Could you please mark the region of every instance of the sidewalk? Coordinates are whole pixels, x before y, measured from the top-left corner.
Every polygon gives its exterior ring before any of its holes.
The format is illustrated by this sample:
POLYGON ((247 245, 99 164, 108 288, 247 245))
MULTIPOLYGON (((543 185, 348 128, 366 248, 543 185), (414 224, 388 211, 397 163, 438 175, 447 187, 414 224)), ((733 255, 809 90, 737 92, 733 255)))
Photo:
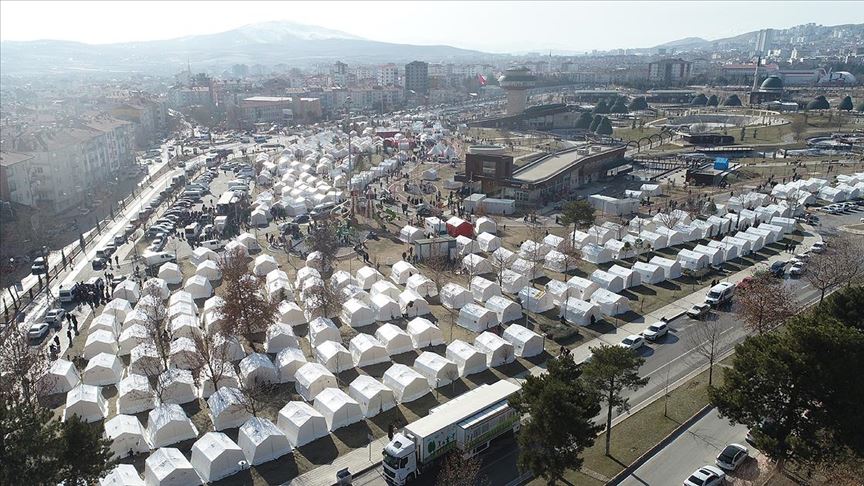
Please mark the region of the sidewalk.
MULTIPOLYGON (((704 302, 704 297, 710 285, 698 288, 687 296, 645 315, 633 322, 626 323, 610 332, 588 341, 570 351, 577 363, 590 355, 590 348, 603 344, 617 344, 624 336, 641 333, 651 323, 662 319, 671 320, 682 315, 695 304, 704 302)), ((331 486, 336 484, 336 472, 346 468, 355 476, 381 465, 381 451, 388 441, 386 436, 371 442, 371 460, 368 446, 362 449, 357 449, 339 457, 329 464, 320 466, 291 480, 287 485, 294 486, 331 486)), ((727 276, 723 281, 737 283, 747 277, 752 276, 755 270, 765 265, 769 266, 776 261, 789 259, 790 255, 781 253, 772 256, 756 265, 727 276)), ((804 232, 808 234, 796 248, 796 251, 810 248, 812 244, 823 240, 813 227, 808 225, 801 225, 804 232)), ((529 374, 537 376, 546 371, 543 363, 532 368, 516 378, 521 379, 529 374)), ((617 419, 622 420, 624 415, 617 419)))

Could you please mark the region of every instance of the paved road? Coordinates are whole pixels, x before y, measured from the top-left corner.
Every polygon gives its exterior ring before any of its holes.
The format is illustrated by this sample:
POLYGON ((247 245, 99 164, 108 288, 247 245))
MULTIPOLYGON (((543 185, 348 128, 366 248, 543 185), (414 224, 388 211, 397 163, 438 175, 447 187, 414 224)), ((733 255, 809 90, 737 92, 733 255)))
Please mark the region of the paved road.
MULTIPOLYGON (((695 423, 661 451, 646 462, 620 484, 624 486, 663 486, 682 483, 693 472, 703 465, 713 465, 716 457, 728 443, 737 443, 747 446, 745 439, 748 428, 742 425, 730 426, 728 420, 720 418, 716 410, 712 411, 695 423)), ((738 470, 747 469, 745 463, 738 470)), ((748 447, 753 455, 752 447, 748 447)), ((738 475, 733 472, 731 476, 738 475)))

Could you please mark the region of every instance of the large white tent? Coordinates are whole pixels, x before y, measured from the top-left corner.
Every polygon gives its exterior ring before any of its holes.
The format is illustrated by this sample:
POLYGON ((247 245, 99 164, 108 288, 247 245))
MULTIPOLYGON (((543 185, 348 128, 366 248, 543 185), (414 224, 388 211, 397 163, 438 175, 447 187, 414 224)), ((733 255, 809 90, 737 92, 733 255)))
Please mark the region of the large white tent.
POLYGON ((171 336, 175 338, 184 337, 191 339, 193 339, 201 335, 201 330, 197 318, 186 314, 181 314, 171 318, 169 325, 171 336))
POLYGON ((423 238, 423 231, 419 228, 409 225, 405 225, 407 226, 402 227, 399 234, 399 238, 402 242, 406 243, 411 244, 415 242, 419 239, 423 238))
POLYGON ((578 276, 574 276, 567 281, 567 285, 571 287, 573 290, 570 295, 573 297, 583 300, 589 300, 591 296, 599 287, 596 283, 588 279, 578 276))
POLYGON ((137 282, 129 279, 123 281, 115 287, 112 293, 112 299, 124 299, 131 303, 136 303, 140 297, 140 287, 137 282))
POLYGON ((313 348, 326 341, 332 341, 341 342, 341 334, 335 324, 329 318, 319 317, 309 321, 309 332, 308 336, 310 343, 313 348))
POLYGON ((601 264, 606 263, 612 260, 612 254, 607 248, 590 243, 581 247, 580 252, 584 261, 595 264, 601 264))
POLYGON ((365 333, 359 333, 349 341, 349 350, 355 367, 363 367, 381 363, 388 362, 389 358, 387 351, 383 344, 373 336, 365 333))
POLYGON ((278 322, 267 327, 265 342, 266 353, 275 354, 286 348, 299 348, 299 343, 291 325, 278 322))
POLYGON ((528 284, 528 278, 521 274, 509 269, 502 270, 499 275, 501 282, 501 289, 503 293, 515 294, 517 293, 528 284))
POLYGON ((499 324, 496 313, 484 307, 472 302, 464 306, 459 310, 459 314, 457 320, 457 324, 473 332, 481 332, 499 324))
POLYGON ((401 285, 405 285, 409 277, 418 273, 418 270, 411 264, 403 260, 400 260, 391 267, 391 272, 390 279, 397 284, 401 285))
POLYGON ((459 371, 457 365, 452 361, 433 352, 425 351, 418 356, 414 363, 414 369, 426 378, 431 388, 437 388, 448 384, 459 378, 459 371))
POLYGON ((437 287, 433 281, 420 273, 413 275, 407 279, 405 287, 406 289, 414 292, 420 296, 426 298, 438 295, 437 287))
POLYGON ((145 461, 144 477, 146 486, 197 486, 202 484, 202 480, 197 472, 183 454, 177 448, 166 448, 162 447, 151 454, 145 461))
POLYGON ((92 333, 98 330, 105 330, 110 331, 115 338, 120 334, 122 320, 115 316, 110 314, 103 313, 96 317, 91 322, 88 332, 92 333))
POLYGON ((338 386, 335 376, 322 364, 315 362, 309 362, 300 367, 297 371, 295 377, 295 388, 298 394, 307 401, 312 401, 323 389, 338 386))
POLYGON ((502 338, 513 345, 515 355, 522 358, 532 357, 541 354, 544 350, 544 337, 518 324, 512 324, 502 333, 502 338))
MULTIPOLYGON (((208 248, 202 247, 198 247, 193 250, 191 257, 191 262, 196 266, 203 261, 207 260, 218 261, 220 256, 214 251, 208 248)), ((225 250, 228 250, 227 244, 225 250)))
POLYGON ((475 234, 487 233, 494 234, 497 232, 497 225, 495 221, 485 216, 480 216, 475 223, 475 234))
POLYGON ((342 304, 342 308, 340 317, 343 323, 355 328, 367 326, 375 323, 376 319, 376 313, 371 307, 359 299, 351 298, 342 304))
POLYGON ((225 434, 220 432, 207 432, 192 445, 190 462, 205 482, 211 483, 232 475, 243 469, 245 457, 241 448, 225 434))
POLYGON ((64 421, 75 415, 85 422, 94 422, 108 417, 108 405, 98 386, 81 383, 66 393, 66 405, 62 415, 64 421))
POLYGON ((497 251, 501 246, 501 241, 499 237, 493 234, 487 232, 483 232, 477 235, 477 243, 480 250, 488 254, 497 251))
POLYGON ((487 369, 486 355, 470 344, 455 338, 446 348, 446 357, 456 364, 460 376, 464 377, 473 374, 481 372, 487 369))
POLYGON ((277 371, 272 361, 265 354, 257 353, 251 353, 240 361, 239 366, 241 382, 246 383, 257 383, 261 384, 278 383, 277 371))
POLYGON ((196 274, 205 278, 211 282, 218 281, 222 276, 221 271, 218 266, 217 263, 211 260, 205 260, 199 264, 196 268, 196 274))
POLYGON ((521 290, 519 291, 518 298, 520 303, 525 310, 536 313, 542 313, 550 310, 554 308, 551 296, 544 291, 539 290, 531 286, 526 286, 521 290))
POLYGON ((494 367, 510 363, 515 360, 515 353, 513 345, 502 338, 488 331, 485 331, 476 337, 474 343, 475 348, 486 355, 486 362, 488 367, 494 367))
POLYGON ((279 322, 286 324, 293 327, 307 323, 307 320, 301 308, 294 302, 281 301, 278 308, 279 318, 279 322))
POLYGON ((412 339, 407 332, 391 323, 387 323, 378 328, 375 333, 375 337, 382 343, 390 356, 412 351, 414 347, 412 339))
POLYGON ((574 289, 562 281, 553 279, 546 283, 544 290, 551 298, 554 305, 558 306, 574 293, 574 289))
POLYGON ((304 402, 296 401, 290 401, 279 412, 277 422, 277 426, 285 435, 291 445, 296 448, 309 443, 317 439, 328 435, 329 431, 327 422, 324 416, 318 411, 310 405, 304 402))
POLYGON ((371 307, 375 315, 375 320, 379 322, 386 322, 401 318, 402 314, 400 306, 398 302, 387 295, 380 294, 371 296, 371 307))
POLYGON ((658 256, 653 256, 649 262, 650 264, 655 265, 663 269, 666 280, 678 279, 681 275, 681 264, 677 261, 658 256))
POLYGON ((629 311, 629 302, 627 298, 604 289, 599 289, 591 296, 591 302, 599 306, 602 314, 609 316, 614 316, 623 314, 629 311))
POLYGON ((131 464, 118 464, 104 477, 99 480, 99 486, 145 486, 144 480, 140 476, 135 468, 135 466, 131 464))
POLYGON ((279 382, 281 383, 294 382, 297 371, 308 362, 301 349, 293 347, 289 347, 279 351, 276 357, 275 364, 278 372, 279 382))
POLYGON ((153 373, 153 370, 163 370, 163 363, 157 352, 155 345, 148 343, 142 343, 135 347, 130 354, 130 358, 128 369, 128 373, 146 375, 153 373))
POLYGON ((253 271, 255 275, 260 276, 265 276, 272 271, 278 269, 278 264, 273 256, 266 254, 262 254, 255 258, 253 267, 253 271))
POLYGON ((480 275, 490 273, 494 270, 489 260, 477 254, 469 254, 464 257, 462 261, 462 266, 469 275, 480 275))
POLYGON ((342 344, 332 341, 327 341, 317 346, 314 350, 316 361, 325 366, 332 373, 339 373, 353 368, 353 363, 352 356, 342 344))
POLYGON ((515 302, 502 296, 494 296, 485 301, 485 307, 495 313, 499 323, 507 323, 522 318, 523 315, 521 306, 515 302))
POLYGON ((457 310, 459 309, 473 300, 473 296, 470 291, 455 283, 450 282, 444 285, 441 290, 440 297, 441 304, 445 307, 452 310, 457 310))
POLYGON ((641 285, 641 273, 637 272, 633 269, 629 269, 616 264, 608 269, 607 273, 621 277, 625 289, 641 285))
POLYGON ((495 282, 491 281, 479 276, 476 276, 471 279, 469 286, 475 301, 482 303, 487 301, 494 296, 501 296, 501 287, 495 282))
POLYGON ((571 297, 561 306, 559 316, 564 317, 566 321, 572 324, 583 326, 591 325, 601 318, 601 310, 599 306, 593 303, 571 297))
POLYGON ((178 404, 182 404, 190 402, 197 399, 198 395, 193 375, 190 371, 174 368, 170 368, 159 375, 158 379, 162 390, 161 399, 163 403, 178 404))
POLYGON ((84 358, 88 360, 101 353, 116 354, 118 351, 118 345, 114 333, 107 330, 101 329, 89 333, 85 342, 82 354, 84 358))
POLYGON ((198 350, 194 341, 187 337, 181 337, 171 342, 170 347, 170 362, 171 366, 182 369, 191 370, 197 369, 200 365, 198 358, 200 356, 198 350))
POLYGON ((632 270, 638 273, 642 282, 648 284, 656 284, 665 280, 665 271, 657 265, 643 262, 635 262, 632 267, 632 270))
POLYGON ((120 335, 119 342, 119 349, 118 354, 121 356, 129 355, 135 347, 143 343, 151 340, 150 336, 147 330, 143 325, 135 324, 123 330, 120 335))
POLYGON ((410 318, 430 314, 431 310, 427 301, 417 293, 411 290, 406 290, 399 294, 399 306, 403 316, 410 318))
POLYGON ((119 414, 105 422, 104 427, 105 431, 104 436, 111 441, 110 448, 112 454, 112 458, 117 459, 128 457, 130 452, 137 454, 149 452, 149 446, 145 438, 145 431, 137 417, 130 415, 119 414))
MULTIPOLYGON (((398 299, 399 294, 401 293, 401 289, 400 289, 390 281, 386 280, 379 280, 373 284, 368 293, 373 297, 379 295, 383 295, 395 300, 398 299)), ((410 288, 411 280, 420 274, 417 274, 408 279, 408 283, 406 287, 410 288)))
POLYGON ((411 320, 407 325, 406 330, 411 339, 414 348, 418 349, 444 344, 443 335, 440 329, 427 319, 418 317, 411 320))
POLYGON ((363 420, 364 414, 358 402, 340 389, 335 388, 326 388, 316 395, 313 407, 324 416, 326 422, 329 430, 333 431, 363 420))
POLYGON ((248 400, 238 388, 225 386, 220 388, 207 399, 208 407, 210 410, 210 417, 215 430, 219 431, 231 428, 238 427, 246 421, 250 416, 247 406, 248 400))
POLYGON ((72 362, 64 359, 56 359, 51 365, 45 379, 46 394, 66 393, 80 383, 80 378, 77 370, 72 362))
POLYGON ((262 464, 276 459, 290 453, 292 448, 287 438, 281 430, 267 418, 251 417, 239 429, 237 443, 242 450, 247 462, 253 466, 262 464))
POLYGON ((358 286, 365 290, 369 290, 378 281, 384 279, 383 275, 374 268, 369 266, 364 266, 355 272, 355 279, 358 286))
POLYGON ((692 271, 696 271, 707 267, 709 263, 707 255, 699 253, 686 249, 679 250, 677 257, 677 261, 681 264, 682 270, 685 269, 692 271))
POLYGON ((195 439, 198 435, 198 430, 192 422, 185 414, 182 408, 176 404, 161 404, 148 413, 147 435, 151 448, 158 448, 190 439, 195 439))
POLYGON ((202 300, 210 297, 213 293, 213 289, 208 279, 200 275, 194 275, 188 279, 184 285, 184 290, 192 295, 194 300, 202 300))
POLYGON ((156 405, 156 397, 147 377, 137 374, 130 373, 117 384, 117 407, 118 413, 125 414, 136 414, 144 411, 153 409, 156 405))
POLYGON ((721 265, 724 261, 724 252, 722 249, 699 244, 693 248, 693 252, 703 254, 708 258, 708 265, 721 265))
POLYGON ((379 381, 367 375, 360 375, 350 383, 348 390, 348 395, 358 403, 365 417, 369 418, 391 409, 396 406, 395 396, 393 390, 384 385, 379 381))
POLYGON ((624 281, 622 277, 599 269, 597 269, 590 276, 591 280, 597 284, 599 288, 607 290, 611 292, 621 292, 624 288, 624 281))
POLYGON ((113 354, 104 353, 100 353, 89 360, 81 378, 82 382, 89 385, 95 385, 100 386, 116 384, 121 380, 123 372, 123 365, 118 356, 113 354))
POLYGON ((415 370, 402 364, 394 363, 383 375, 382 383, 389 388, 393 390, 396 400, 400 403, 406 403, 416 400, 429 393, 430 389, 427 379, 415 370))
POLYGON ((294 285, 295 289, 302 289, 306 280, 314 278, 321 279, 321 276, 319 271, 311 267, 301 267, 297 272, 294 285))
MULTIPOLYGON (((103 314, 115 316, 118 321, 122 323, 126 318, 127 315, 133 311, 133 309, 130 303, 124 299, 112 299, 103 309, 103 314)), ((158 279, 149 279, 148 282, 160 280, 158 279)))
POLYGON ((495 267, 499 268, 502 267, 509 267, 518 257, 515 253, 502 246, 494 250, 490 259, 495 267))

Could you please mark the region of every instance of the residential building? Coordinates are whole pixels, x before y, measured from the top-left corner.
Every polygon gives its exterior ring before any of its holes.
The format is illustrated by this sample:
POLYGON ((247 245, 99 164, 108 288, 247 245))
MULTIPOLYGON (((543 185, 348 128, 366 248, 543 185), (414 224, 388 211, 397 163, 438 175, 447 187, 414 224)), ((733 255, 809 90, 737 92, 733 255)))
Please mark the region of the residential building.
POLYGON ((649 63, 649 67, 648 78, 650 82, 662 85, 678 85, 686 82, 690 77, 691 63, 682 59, 665 59, 649 63))
POLYGON ((241 100, 239 104, 239 112, 238 121, 242 127, 249 128, 258 123, 266 123, 288 125, 299 123, 312 123, 321 119, 322 115, 321 104, 319 98, 301 97, 254 96, 241 100))
POLYGON ((377 74, 377 84, 382 87, 391 86, 396 86, 398 79, 398 67, 394 64, 387 64, 378 67, 377 74))
POLYGON ((409 94, 414 95, 424 96, 428 94, 429 88, 429 66, 426 62, 418 61, 413 61, 405 66, 404 88, 406 93, 406 98, 409 94))
POLYGON ((168 95, 168 101, 171 106, 175 108, 182 108, 190 106, 211 106, 213 103, 210 87, 206 86, 195 86, 193 87, 176 87, 169 90, 168 95))

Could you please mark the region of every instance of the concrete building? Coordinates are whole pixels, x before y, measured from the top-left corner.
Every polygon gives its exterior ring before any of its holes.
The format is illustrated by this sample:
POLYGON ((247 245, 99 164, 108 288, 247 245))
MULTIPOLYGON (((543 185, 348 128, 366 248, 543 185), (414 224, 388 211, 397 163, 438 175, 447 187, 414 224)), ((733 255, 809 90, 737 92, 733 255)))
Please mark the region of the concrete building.
POLYGON ((773 47, 774 31, 773 29, 764 29, 759 31, 757 35, 756 46, 756 54, 760 56, 766 55, 769 50, 773 47))
POLYGON ((507 97, 506 115, 518 115, 525 111, 527 104, 527 91, 536 85, 536 77, 532 75, 527 67, 521 66, 507 69, 499 79, 499 83, 501 87, 505 92, 507 97))
POLYGON ((394 64, 387 64, 385 65, 378 66, 377 73, 377 82, 378 86, 386 87, 389 86, 396 86, 398 81, 398 67, 394 64))
POLYGON ((429 89, 429 66, 426 62, 414 61, 405 65, 404 88, 407 97, 412 96, 427 96, 429 89))
POLYGON ((169 90, 168 95, 168 101, 169 105, 175 108, 181 108, 191 106, 211 106, 213 103, 210 87, 206 86, 195 86, 193 87, 176 87, 169 90))
POLYGON ((167 102, 163 99, 153 99, 140 98, 123 101, 108 109, 108 113, 116 119, 128 121, 134 124, 135 134, 135 144, 138 149, 148 148, 157 140, 164 136, 167 131, 167 102))
POLYGON ((238 122, 244 127, 251 127, 258 123, 271 123, 285 125, 289 125, 297 123, 311 123, 320 120, 322 116, 321 104, 319 98, 305 97, 286 97, 264 96, 255 96, 240 100, 238 122))
POLYGON ((665 59, 649 63, 648 78, 650 82, 662 85, 677 85, 685 83, 690 78, 691 62, 680 59, 665 59))

